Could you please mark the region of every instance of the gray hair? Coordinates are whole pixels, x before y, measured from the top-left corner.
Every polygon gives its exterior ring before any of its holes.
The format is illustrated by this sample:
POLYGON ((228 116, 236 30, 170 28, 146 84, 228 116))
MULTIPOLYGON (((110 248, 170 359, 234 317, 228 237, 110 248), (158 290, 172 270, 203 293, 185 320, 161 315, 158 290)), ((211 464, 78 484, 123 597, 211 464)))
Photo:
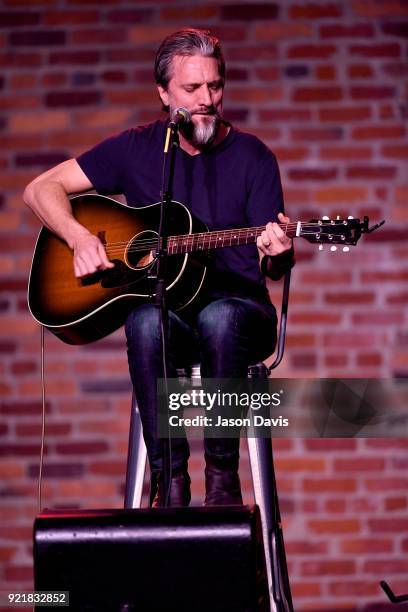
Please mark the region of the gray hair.
POLYGON ((186 28, 169 35, 162 42, 156 54, 154 72, 156 83, 167 89, 168 84, 172 76, 172 60, 177 55, 186 56, 201 55, 205 57, 214 57, 218 62, 218 67, 221 78, 225 80, 225 63, 219 40, 207 30, 202 30, 190 28, 186 28))

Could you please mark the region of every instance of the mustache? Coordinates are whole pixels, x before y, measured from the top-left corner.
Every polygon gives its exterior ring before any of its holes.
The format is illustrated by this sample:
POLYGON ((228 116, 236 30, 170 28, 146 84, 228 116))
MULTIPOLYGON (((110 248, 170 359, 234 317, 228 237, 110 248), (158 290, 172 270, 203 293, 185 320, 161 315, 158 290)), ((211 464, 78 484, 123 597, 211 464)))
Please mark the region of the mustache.
POLYGON ((205 116, 208 115, 220 117, 220 115, 218 111, 215 107, 212 106, 205 109, 194 109, 190 111, 191 115, 201 115, 205 116))

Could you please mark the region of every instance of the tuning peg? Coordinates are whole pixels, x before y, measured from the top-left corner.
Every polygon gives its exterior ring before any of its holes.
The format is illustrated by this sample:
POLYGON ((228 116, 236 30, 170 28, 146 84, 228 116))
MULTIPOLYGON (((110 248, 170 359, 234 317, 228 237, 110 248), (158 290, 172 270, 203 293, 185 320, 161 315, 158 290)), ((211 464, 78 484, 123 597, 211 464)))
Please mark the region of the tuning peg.
POLYGON ((318 250, 321 251, 325 250, 324 249, 323 244, 319 244, 318 250))
POLYGON ((350 219, 354 219, 354 217, 350 215, 346 218, 350 219))
POLYGON ((337 215, 336 218, 336 220, 340 220, 340 215, 337 215))
POLYGON ((337 246, 333 245, 330 247, 330 251, 334 251, 333 252, 337 250, 337 246))
POLYGON ((344 252, 349 252, 350 250, 351 249, 347 246, 344 246, 342 250, 344 252))
POLYGON ((329 220, 329 217, 325 215, 326 216, 322 216, 322 220, 329 220))

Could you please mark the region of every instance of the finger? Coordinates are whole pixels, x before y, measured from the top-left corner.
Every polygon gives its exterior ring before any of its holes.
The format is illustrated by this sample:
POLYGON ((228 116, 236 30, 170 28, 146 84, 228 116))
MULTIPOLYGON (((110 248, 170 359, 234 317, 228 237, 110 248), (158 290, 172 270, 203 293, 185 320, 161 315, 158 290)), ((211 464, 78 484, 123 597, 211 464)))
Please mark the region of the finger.
POLYGON ((76 257, 74 261, 74 266, 75 276, 79 278, 87 275, 86 269, 81 261, 76 257))
POLYGON ((100 242, 98 245, 98 253, 100 260, 100 266, 102 269, 113 268, 114 264, 110 262, 107 256, 104 246, 100 242))
POLYGON ((290 223, 290 218, 283 213, 282 212, 278 214, 278 220, 282 223, 286 224, 290 223))

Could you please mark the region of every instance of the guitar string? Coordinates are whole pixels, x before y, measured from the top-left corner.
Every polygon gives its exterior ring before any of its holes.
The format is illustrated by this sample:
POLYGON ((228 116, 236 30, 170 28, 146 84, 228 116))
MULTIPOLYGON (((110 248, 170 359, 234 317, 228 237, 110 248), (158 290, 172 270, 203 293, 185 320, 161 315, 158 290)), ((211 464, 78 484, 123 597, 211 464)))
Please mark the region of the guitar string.
MULTIPOLYGON (((207 236, 210 234, 228 234, 248 232, 261 232, 265 230, 265 226, 256 226, 258 227, 228 229, 222 230, 214 230, 207 232, 196 232, 189 234, 182 234, 173 236, 169 236, 169 238, 178 239, 190 238, 193 236, 207 236)), ((289 224, 280 224, 281 229, 285 228, 285 230, 297 228, 298 222, 294 222, 289 224)), ((127 244, 127 241, 118 241, 120 242, 108 243, 106 245, 127 244)), ((301 222, 301 225, 304 226, 310 225, 310 222, 301 222)), ((154 231, 152 230, 141 230, 144 231, 154 231)), ((151 240, 150 238, 145 240, 151 240)))
MULTIPOLYGON (((263 231, 262 227, 259 228, 246 228, 231 230, 217 230, 209 232, 175 235, 168 236, 168 241, 176 242, 191 241, 196 240, 199 238, 211 240, 215 240, 235 238, 237 234, 239 238, 245 238, 245 232, 250 232, 250 236, 246 236, 253 238, 252 234, 263 231)), ((107 248, 118 246, 122 246, 126 247, 134 238, 127 241, 109 242, 104 245, 107 248)), ((154 239, 149 238, 142 240, 136 238, 138 245, 149 245, 158 243, 156 236, 154 239)), ((302 235, 313 234, 319 232, 313 231, 309 232, 302 230, 302 235)), ((302 226, 307 226, 311 224, 303 223, 302 226)), ((293 230, 297 225, 295 223, 293 230)), ((313 223, 310 227, 314 227, 313 223)))
MULTIPOLYGON (((122 246, 116 246, 113 248, 108 245, 105 245, 106 253, 112 255, 116 253, 119 254, 126 252, 134 252, 152 250, 157 246, 157 240, 146 241, 144 242, 140 242, 126 249, 126 245, 130 242, 124 242, 122 246)), ((202 249, 197 249, 192 240, 189 244, 173 244, 169 246, 169 251, 176 251, 182 246, 193 247, 193 251, 205 250, 215 248, 220 248, 221 244, 211 245, 211 238, 208 245, 204 244, 202 249)), ((317 233, 313 231, 314 232, 302 232, 302 236, 313 235, 313 236, 317 233)), ((222 247, 237 246, 231 242, 230 244, 223 244, 222 247)), ((252 242, 248 244, 255 244, 252 242)), ((242 242, 241 245, 237 245, 242 247, 242 242)))
MULTIPOLYGON (((252 229, 258 230, 258 228, 251 228, 251 230, 221 230, 212 232, 208 232, 174 235, 168 236, 168 241, 174 243, 191 242, 201 240, 207 241, 220 240, 229 240, 237 238, 251 238, 256 237, 257 231, 252 231, 252 229), (245 236, 245 231, 250 231, 251 233, 247 236, 245 236)), ((142 240, 133 237, 126 241, 110 242, 105 243, 105 248, 119 247, 121 246, 125 247, 133 241, 131 240, 137 240, 137 244, 146 247, 157 243, 157 238, 146 238, 142 240)), ((314 230, 309 232, 302 230, 302 235, 313 234, 318 233, 314 230)))

